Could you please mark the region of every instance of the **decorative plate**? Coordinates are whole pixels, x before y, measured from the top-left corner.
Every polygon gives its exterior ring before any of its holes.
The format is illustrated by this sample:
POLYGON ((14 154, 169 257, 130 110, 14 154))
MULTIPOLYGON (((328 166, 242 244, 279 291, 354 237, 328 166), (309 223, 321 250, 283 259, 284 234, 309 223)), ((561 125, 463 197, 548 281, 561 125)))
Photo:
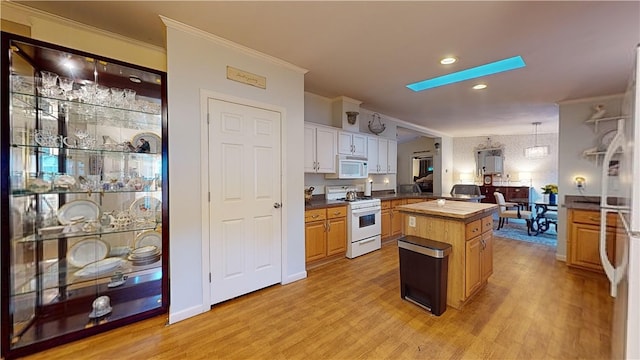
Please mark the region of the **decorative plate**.
POLYGON ((146 140, 150 144, 150 149, 149 153, 154 154, 160 154, 162 149, 162 142, 161 137, 154 133, 150 132, 144 132, 135 135, 131 141, 132 146, 135 147, 139 146, 139 141, 141 138, 146 140))
POLYGON ((72 265, 76 267, 83 267, 90 263, 105 259, 109 251, 109 245, 105 242, 95 237, 86 238, 79 241, 72 245, 67 253, 67 261, 72 265))
POLYGON ((133 250, 130 255, 133 258, 141 258, 153 256, 158 252, 158 248, 154 245, 148 245, 140 247, 139 247, 133 250))
POLYGON ((88 264, 81 269, 75 272, 74 275, 79 277, 96 276, 104 274, 114 270, 120 266, 121 266, 123 259, 116 257, 110 257, 99 261, 88 264))
POLYGON ((603 134, 600 141, 599 150, 602 151, 606 151, 608 148, 611 142, 615 136, 617 132, 617 130, 612 130, 603 134))
POLYGON ((73 218, 80 216, 84 216, 84 221, 94 221, 100 219, 100 208, 97 203, 86 199, 79 199, 66 203, 58 210, 57 215, 58 221, 63 225, 67 225, 71 223, 73 218))
POLYGON ((148 246, 155 246, 160 253, 162 250, 162 234, 154 230, 145 231, 138 235, 135 241, 135 249, 131 252, 134 253, 138 248, 142 248, 148 246))
POLYGON ((133 201, 130 206, 129 211, 136 219, 141 218, 149 218, 157 216, 162 213, 162 204, 161 200, 151 196, 144 196, 133 201))

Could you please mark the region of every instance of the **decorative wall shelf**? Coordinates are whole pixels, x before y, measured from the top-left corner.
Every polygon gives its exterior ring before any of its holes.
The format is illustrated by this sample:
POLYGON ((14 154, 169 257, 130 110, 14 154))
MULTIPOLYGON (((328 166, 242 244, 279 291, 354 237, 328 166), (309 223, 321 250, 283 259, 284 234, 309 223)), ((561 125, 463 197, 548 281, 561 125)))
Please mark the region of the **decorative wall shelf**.
POLYGON ((624 116, 620 115, 622 116, 616 116, 603 118, 595 119, 589 119, 584 122, 587 124, 594 124, 594 132, 597 133, 598 131, 598 124, 601 122, 611 121, 628 118, 628 116, 624 116))

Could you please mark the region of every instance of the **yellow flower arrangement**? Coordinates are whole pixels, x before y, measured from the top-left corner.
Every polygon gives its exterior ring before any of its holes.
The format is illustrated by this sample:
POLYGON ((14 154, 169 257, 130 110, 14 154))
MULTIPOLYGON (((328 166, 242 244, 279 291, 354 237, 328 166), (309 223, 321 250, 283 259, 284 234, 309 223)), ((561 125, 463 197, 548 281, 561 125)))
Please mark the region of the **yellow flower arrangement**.
POLYGON ((558 186, 555 184, 548 184, 541 188, 544 195, 545 194, 557 194, 558 192, 558 186))

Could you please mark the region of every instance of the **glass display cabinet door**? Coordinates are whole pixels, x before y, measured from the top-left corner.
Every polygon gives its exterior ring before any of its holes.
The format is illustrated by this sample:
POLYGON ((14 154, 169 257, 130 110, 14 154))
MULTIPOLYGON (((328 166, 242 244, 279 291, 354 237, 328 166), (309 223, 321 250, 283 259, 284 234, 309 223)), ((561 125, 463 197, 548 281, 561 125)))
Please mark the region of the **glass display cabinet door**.
POLYGON ((163 226, 168 220, 166 157, 166 77, 164 73, 8 34, 2 33, 2 133, 1 137, 2 175, 1 209, 3 218, 2 237, 2 355, 9 358, 20 356, 165 312, 168 306, 167 296, 168 232, 163 226))

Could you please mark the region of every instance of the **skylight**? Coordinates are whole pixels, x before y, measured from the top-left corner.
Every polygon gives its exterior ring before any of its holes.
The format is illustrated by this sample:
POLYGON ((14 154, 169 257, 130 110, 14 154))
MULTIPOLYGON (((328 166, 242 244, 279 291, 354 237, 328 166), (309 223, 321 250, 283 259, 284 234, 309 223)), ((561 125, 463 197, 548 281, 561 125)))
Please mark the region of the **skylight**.
POLYGON ((521 56, 513 57, 486 64, 437 77, 421 81, 407 85, 408 88, 414 91, 420 91, 450 84, 489 75, 525 67, 526 65, 521 56))

